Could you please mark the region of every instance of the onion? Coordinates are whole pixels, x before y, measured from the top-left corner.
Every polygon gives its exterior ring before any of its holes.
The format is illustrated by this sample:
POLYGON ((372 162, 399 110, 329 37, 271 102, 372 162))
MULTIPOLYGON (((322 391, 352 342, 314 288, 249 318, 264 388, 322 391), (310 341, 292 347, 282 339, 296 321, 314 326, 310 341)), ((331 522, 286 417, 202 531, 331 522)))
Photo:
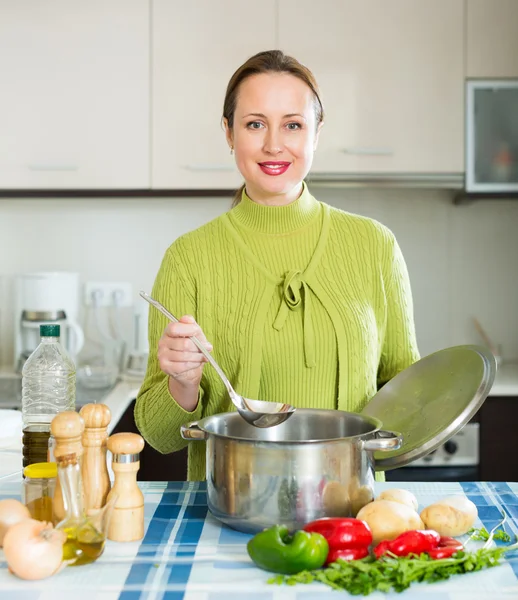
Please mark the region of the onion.
POLYGON ((22 579, 31 580, 43 579, 52 575, 60 569, 63 556, 63 546, 67 536, 63 531, 52 528, 52 524, 32 519, 26 519, 9 528, 4 540, 4 553, 10 571, 22 579))
POLYGON ((0 501, 0 547, 2 547, 4 539, 8 529, 15 524, 25 519, 30 519, 31 517, 30 513, 27 507, 17 500, 12 498, 8 498, 0 501))

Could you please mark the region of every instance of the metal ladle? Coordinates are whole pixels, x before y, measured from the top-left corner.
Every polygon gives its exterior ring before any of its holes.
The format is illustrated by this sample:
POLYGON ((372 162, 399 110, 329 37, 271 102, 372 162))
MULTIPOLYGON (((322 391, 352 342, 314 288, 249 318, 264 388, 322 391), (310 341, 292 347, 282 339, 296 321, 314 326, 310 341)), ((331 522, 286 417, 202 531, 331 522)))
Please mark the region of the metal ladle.
MULTIPOLYGON (((295 411, 295 407, 288 404, 248 399, 238 394, 233 388, 230 382, 223 371, 215 360, 200 341, 195 336, 189 337, 216 371, 223 382, 233 403, 236 407, 239 414, 250 424, 256 427, 262 428, 266 428, 281 424, 289 418, 295 411)), ((179 322, 177 318, 173 315, 159 302, 142 290, 139 295, 166 316, 171 322, 179 322)))

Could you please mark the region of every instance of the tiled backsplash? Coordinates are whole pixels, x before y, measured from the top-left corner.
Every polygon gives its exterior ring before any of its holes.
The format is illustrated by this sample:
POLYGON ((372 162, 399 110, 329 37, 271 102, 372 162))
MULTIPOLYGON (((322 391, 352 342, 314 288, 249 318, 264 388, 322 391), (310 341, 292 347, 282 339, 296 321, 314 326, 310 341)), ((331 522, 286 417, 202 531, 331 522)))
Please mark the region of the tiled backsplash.
MULTIPOLYGON (((400 243, 408 265, 413 289, 418 341, 423 355, 445 346, 481 342, 472 324, 472 317, 477 316, 496 344, 500 344, 505 358, 518 358, 518 201, 484 201, 465 206, 453 206, 450 192, 439 190, 366 188, 330 188, 318 186, 311 189, 316 197, 340 208, 375 218, 392 229, 400 243)), ((136 303, 139 289, 150 289, 165 250, 176 237, 208 221, 229 208, 231 199, 221 198, 131 198, 127 199, 0 199, 0 364, 10 366, 12 362, 12 276, 19 272, 39 270, 58 270, 79 271, 83 280, 132 282, 136 303)))

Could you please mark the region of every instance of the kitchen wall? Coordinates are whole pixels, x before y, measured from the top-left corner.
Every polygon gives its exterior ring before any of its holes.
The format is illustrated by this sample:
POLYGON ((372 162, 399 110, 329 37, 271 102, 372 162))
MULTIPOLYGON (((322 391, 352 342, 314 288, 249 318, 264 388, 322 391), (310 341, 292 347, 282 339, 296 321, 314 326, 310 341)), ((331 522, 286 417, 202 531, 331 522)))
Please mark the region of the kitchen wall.
MULTIPOLYGON (((439 190, 365 188, 334 188, 314 186, 311 191, 320 199, 340 208, 375 218, 390 227, 396 235, 406 258, 412 282, 419 344, 422 355, 449 345, 480 342, 470 319, 477 316, 496 343, 501 344, 504 358, 518 358, 518 202, 498 200, 478 202, 465 206, 454 206, 451 201, 451 192, 439 190)), ((39 270, 79 270, 82 280, 128 281, 133 284, 136 303, 138 289, 150 289, 165 249, 177 237, 217 216, 230 206, 230 198, 160 199, 0 199, 0 365, 12 365, 12 276, 19 272, 39 270)))

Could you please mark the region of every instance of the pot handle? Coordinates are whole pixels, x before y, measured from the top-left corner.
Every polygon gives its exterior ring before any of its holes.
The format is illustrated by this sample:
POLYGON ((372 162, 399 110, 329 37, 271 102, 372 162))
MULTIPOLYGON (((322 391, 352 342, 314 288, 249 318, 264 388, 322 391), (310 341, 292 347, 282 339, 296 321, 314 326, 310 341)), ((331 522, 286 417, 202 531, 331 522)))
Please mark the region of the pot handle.
POLYGON ((398 432, 385 430, 380 430, 375 433, 376 437, 363 441, 363 449, 370 451, 385 451, 396 450, 400 448, 402 444, 403 438, 402 434, 398 432))
POLYGON ((207 439, 207 433, 199 428, 198 421, 194 421, 181 426, 181 435, 183 439, 189 440, 202 441, 207 439))

